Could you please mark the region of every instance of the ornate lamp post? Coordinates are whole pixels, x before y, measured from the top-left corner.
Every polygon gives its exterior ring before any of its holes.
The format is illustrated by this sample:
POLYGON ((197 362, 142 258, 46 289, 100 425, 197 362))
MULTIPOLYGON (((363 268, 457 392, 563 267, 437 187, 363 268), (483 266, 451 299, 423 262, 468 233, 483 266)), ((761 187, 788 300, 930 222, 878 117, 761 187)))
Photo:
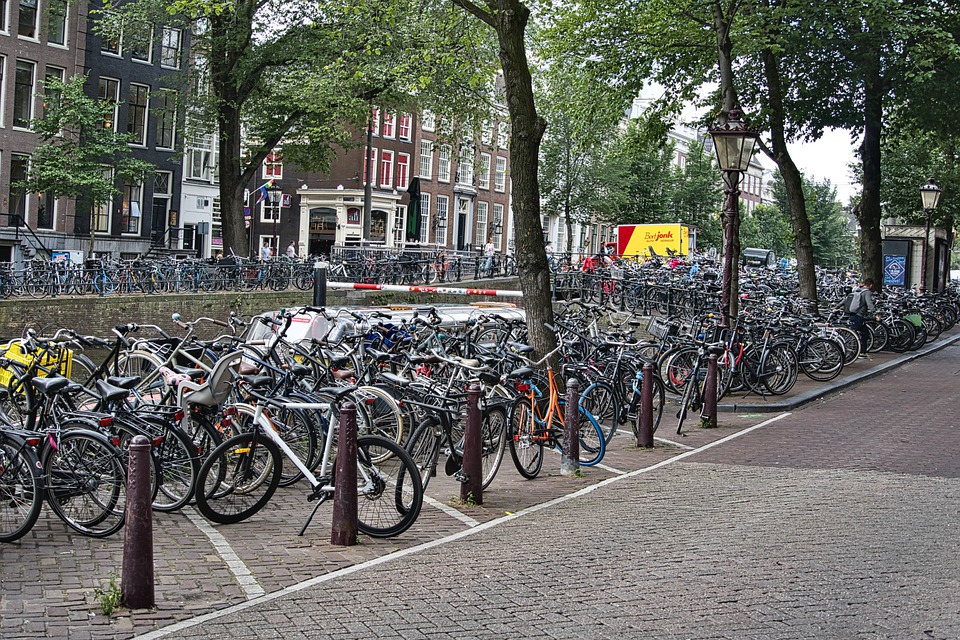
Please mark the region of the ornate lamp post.
POLYGON ((723 173, 725 198, 724 213, 726 220, 724 239, 723 281, 722 285, 721 302, 723 316, 721 320, 723 326, 729 326, 732 300, 737 294, 734 280, 739 258, 739 184, 743 173, 748 169, 758 135, 756 131, 748 127, 743 120, 743 113, 738 104, 729 111, 727 123, 713 127, 708 130, 713 140, 719 166, 723 173))
POLYGON ((929 239, 932 217, 934 212, 938 205, 942 193, 942 189, 932 177, 928 182, 920 187, 922 202, 925 212, 925 233, 921 259, 922 267, 920 285, 920 292, 924 293, 926 289, 928 266, 927 262, 929 239))

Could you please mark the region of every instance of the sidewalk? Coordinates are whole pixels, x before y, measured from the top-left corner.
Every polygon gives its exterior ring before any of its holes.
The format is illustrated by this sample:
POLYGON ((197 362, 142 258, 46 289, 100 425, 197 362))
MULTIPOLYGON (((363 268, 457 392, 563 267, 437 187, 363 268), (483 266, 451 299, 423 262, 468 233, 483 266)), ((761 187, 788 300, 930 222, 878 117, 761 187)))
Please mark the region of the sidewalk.
MULTIPOLYGON (((788 397, 730 405, 716 430, 699 429, 695 416, 687 420, 683 437, 675 434, 676 421, 665 415, 653 450, 638 450, 627 432, 615 437, 601 466, 583 469, 583 477, 559 477, 559 454, 548 454, 538 480, 522 480, 508 454, 481 507, 457 503, 459 484, 441 474, 430 482, 427 501, 416 526, 396 540, 361 539, 360 545, 345 548, 329 545, 329 508, 322 508, 303 539, 295 534, 312 507, 301 485, 279 491, 270 505, 248 522, 213 528, 191 508, 176 514, 155 514, 156 608, 101 615, 95 591, 121 572, 122 536, 99 541, 72 535, 46 508, 33 532, 18 544, 0 545, 0 638, 68 638, 72 639, 148 637, 252 637, 489 636, 705 637, 694 622, 734 620, 725 602, 742 598, 759 621, 754 633, 715 633, 717 637, 813 637, 797 626, 793 634, 768 633, 770 620, 785 607, 812 608, 821 592, 856 596, 840 586, 862 580, 872 584, 880 576, 932 590, 923 610, 938 611, 942 597, 960 601, 955 586, 929 583, 957 563, 941 556, 957 544, 946 515, 954 513, 958 489, 940 482, 880 481, 874 477, 773 473, 786 467, 857 470, 857 460, 869 462, 865 470, 923 471, 939 478, 960 477, 950 444, 955 442, 955 388, 960 329, 921 351, 897 356, 884 354, 854 365, 848 374, 824 386, 801 381, 788 397), (909 555, 920 577, 896 577, 906 564, 828 569, 836 582, 804 583, 808 596, 777 601, 786 588, 777 576, 782 562, 799 567, 810 549, 790 550, 804 531, 815 551, 829 551, 834 535, 824 523, 878 502, 882 495, 870 495, 878 487, 910 502, 899 525, 918 528, 892 538, 904 546, 929 544, 930 557, 909 555), (812 401, 859 382, 865 392, 812 401), (837 506, 824 500, 840 482, 849 492, 837 506), (800 520, 766 521, 798 509, 807 515, 800 520), (795 415, 781 416, 788 403, 811 405, 795 415), (764 597, 752 581, 761 573, 769 576, 764 597), (729 568, 740 567, 739 586, 727 584, 729 568), (678 619, 694 625, 685 631, 667 624, 678 619), (591 608, 578 615, 567 612, 589 601, 591 608), (170 626, 191 625, 201 616, 212 616, 206 626, 170 626), (945 494, 954 501, 925 505, 945 494), (729 545, 732 556, 719 553, 716 546, 729 545), (755 556, 747 540, 767 553, 755 556), (911 410, 918 423, 903 425, 911 410), (625 612, 644 612, 640 623, 625 612), (844 458, 855 441, 856 456, 844 458)), ((883 529, 869 517, 843 533, 852 539, 833 548, 869 553, 875 544, 861 537, 883 529)), ((848 637, 853 634, 820 633, 817 637, 848 637)), ((835 559, 815 556, 826 568, 835 559)), ((863 605, 852 605, 851 615, 860 615, 863 605)))

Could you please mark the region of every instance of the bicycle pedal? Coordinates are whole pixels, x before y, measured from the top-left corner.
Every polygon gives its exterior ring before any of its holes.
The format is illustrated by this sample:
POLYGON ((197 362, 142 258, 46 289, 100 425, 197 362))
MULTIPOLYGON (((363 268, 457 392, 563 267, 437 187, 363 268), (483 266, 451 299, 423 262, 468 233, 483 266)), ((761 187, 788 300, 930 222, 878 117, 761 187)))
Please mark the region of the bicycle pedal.
POLYGON ((459 482, 465 484, 469 481, 469 476, 465 474, 461 471, 457 471, 454 475, 454 479, 459 482))

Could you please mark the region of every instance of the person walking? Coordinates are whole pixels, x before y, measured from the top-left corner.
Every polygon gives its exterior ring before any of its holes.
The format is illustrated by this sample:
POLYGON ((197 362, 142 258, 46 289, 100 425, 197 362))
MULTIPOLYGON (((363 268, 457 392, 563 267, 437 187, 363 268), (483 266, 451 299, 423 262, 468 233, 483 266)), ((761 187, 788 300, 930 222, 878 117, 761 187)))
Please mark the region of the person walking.
POLYGON ((485 275, 488 277, 492 277, 493 273, 492 272, 494 260, 496 252, 496 249, 491 236, 484 247, 484 255, 486 256, 486 260, 484 268, 485 275))
POLYGON ((286 257, 292 259, 297 259, 297 250, 295 245, 295 241, 291 240, 291 241, 286 250, 286 257))
POLYGON ((869 329, 865 326, 864 322, 867 317, 874 317, 878 322, 881 318, 876 315, 876 309, 872 291, 874 287, 874 280, 866 277, 863 281, 861 288, 847 296, 844 302, 844 310, 848 315, 850 327, 858 333, 860 344, 860 353, 859 358, 866 358, 868 339, 867 333, 869 329))
POLYGON ((551 271, 555 271, 555 263, 553 253, 552 241, 547 241, 545 245, 545 251, 549 267, 551 271))
POLYGON ((263 246, 261 247, 260 254, 260 259, 264 262, 269 261, 272 256, 272 248, 269 240, 264 240, 263 246))

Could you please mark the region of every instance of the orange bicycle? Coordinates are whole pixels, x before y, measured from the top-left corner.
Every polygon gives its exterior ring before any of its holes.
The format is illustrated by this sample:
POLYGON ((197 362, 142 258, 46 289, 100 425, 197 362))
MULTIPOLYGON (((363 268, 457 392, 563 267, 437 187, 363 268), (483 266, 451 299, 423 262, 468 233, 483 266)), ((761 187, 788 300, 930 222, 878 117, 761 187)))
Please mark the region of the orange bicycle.
MULTIPOLYGON (((544 445, 557 450, 562 449, 565 414, 565 400, 559 390, 558 381, 550 367, 546 367, 546 375, 537 370, 561 349, 561 345, 536 362, 523 355, 533 350, 516 346, 514 356, 530 365, 513 371, 508 377, 517 380, 516 387, 520 395, 513 402, 508 413, 509 445, 511 455, 518 471, 524 478, 534 479, 542 469, 544 445)), ((580 450, 579 461, 582 466, 593 466, 601 461, 605 453, 605 440, 602 429, 596 418, 578 402, 578 426, 580 450)))

